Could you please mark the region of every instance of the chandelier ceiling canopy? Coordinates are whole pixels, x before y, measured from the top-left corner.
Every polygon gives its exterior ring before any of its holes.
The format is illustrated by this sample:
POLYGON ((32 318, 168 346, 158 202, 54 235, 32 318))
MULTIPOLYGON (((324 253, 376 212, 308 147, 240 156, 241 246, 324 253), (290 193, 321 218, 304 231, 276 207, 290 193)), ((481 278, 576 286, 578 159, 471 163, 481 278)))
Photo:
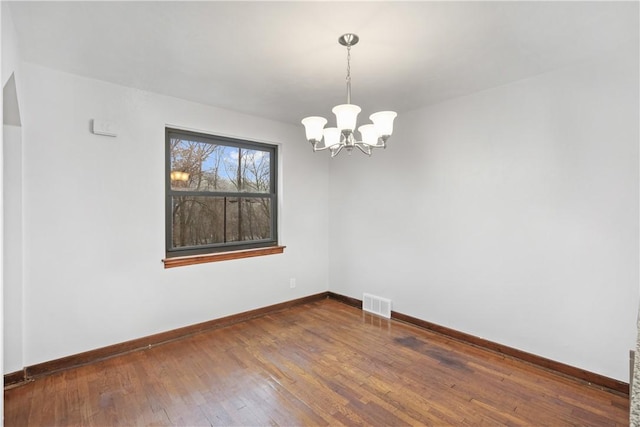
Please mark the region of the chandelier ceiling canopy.
POLYGON ((329 122, 324 117, 312 116, 304 118, 301 123, 305 126, 306 138, 312 145, 314 151, 330 150, 331 157, 335 157, 345 148, 350 155, 354 147, 370 156, 375 148, 386 148, 386 142, 393 132, 393 122, 398 113, 391 111, 382 111, 370 115, 371 124, 364 124, 357 128, 360 135, 361 140, 357 140, 354 132, 356 128, 357 118, 362 109, 358 106, 351 103, 351 74, 350 69, 351 47, 358 43, 359 38, 356 34, 348 33, 343 35, 338 39, 339 43, 347 48, 347 73, 346 77, 347 95, 347 104, 336 105, 332 110, 336 117, 336 127, 323 127, 329 122))

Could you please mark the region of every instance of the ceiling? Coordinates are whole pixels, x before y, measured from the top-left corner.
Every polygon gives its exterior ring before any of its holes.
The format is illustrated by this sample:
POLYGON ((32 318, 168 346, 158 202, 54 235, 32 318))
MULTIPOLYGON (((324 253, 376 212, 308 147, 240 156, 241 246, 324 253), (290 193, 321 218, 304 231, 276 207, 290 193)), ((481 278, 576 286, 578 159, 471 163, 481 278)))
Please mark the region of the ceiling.
POLYGON ((392 109, 400 113, 454 97, 465 95, 556 69, 638 39, 638 2, 266 2, 28 2, 9 3, 23 60, 68 72, 298 125, 301 118, 310 115, 329 116, 332 106, 346 102, 346 49, 336 42, 341 33, 354 32, 360 36, 360 43, 352 48, 352 102, 363 107, 363 114, 392 109))

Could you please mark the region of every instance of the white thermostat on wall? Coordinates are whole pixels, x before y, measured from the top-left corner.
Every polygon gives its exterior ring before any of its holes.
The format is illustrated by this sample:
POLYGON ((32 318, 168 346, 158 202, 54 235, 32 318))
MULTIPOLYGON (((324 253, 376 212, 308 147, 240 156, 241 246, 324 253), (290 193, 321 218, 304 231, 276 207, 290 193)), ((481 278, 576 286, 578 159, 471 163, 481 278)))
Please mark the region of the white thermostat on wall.
POLYGON ((103 120, 93 119, 91 122, 91 132, 94 134, 115 137, 117 136, 117 126, 112 122, 103 120))

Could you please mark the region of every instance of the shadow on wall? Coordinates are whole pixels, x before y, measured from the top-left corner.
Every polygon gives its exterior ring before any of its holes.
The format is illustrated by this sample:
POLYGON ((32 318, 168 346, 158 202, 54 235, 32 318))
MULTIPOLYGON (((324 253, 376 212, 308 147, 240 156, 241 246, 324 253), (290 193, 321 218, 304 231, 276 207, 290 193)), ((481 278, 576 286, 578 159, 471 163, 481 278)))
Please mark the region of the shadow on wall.
POLYGON ((15 80, 14 74, 12 74, 3 88, 3 124, 13 126, 21 126, 21 122, 15 80))

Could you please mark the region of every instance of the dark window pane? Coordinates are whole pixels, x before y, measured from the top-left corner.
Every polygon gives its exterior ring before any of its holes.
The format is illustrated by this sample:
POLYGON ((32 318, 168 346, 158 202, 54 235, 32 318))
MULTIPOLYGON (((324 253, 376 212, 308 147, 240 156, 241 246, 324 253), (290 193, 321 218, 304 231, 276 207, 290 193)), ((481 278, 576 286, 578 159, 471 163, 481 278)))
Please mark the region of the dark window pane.
POLYGON ((224 242, 224 198, 214 197, 177 196, 172 198, 172 227, 173 233, 172 237, 173 247, 177 248, 194 246, 209 245, 224 242))
POLYGON ((226 236, 227 242, 261 240, 270 239, 272 235, 271 224, 271 200, 268 198, 238 198, 228 197, 226 205, 226 236))
POLYGON ((240 207, 238 198, 230 197, 226 199, 226 242, 235 242, 240 240, 239 217, 239 209, 240 207))
POLYGON ((267 198, 242 198, 232 197, 174 196, 173 201, 172 219, 173 231, 172 240, 174 248, 178 248, 218 244, 232 242, 261 240, 270 239, 272 235, 271 224, 271 200, 267 198))
POLYGON ((271 202, 269 198, 241 198, 241 216, 240 227, 242 240, 246 241, 251 240, 261 240, 271 238, 271 202))

